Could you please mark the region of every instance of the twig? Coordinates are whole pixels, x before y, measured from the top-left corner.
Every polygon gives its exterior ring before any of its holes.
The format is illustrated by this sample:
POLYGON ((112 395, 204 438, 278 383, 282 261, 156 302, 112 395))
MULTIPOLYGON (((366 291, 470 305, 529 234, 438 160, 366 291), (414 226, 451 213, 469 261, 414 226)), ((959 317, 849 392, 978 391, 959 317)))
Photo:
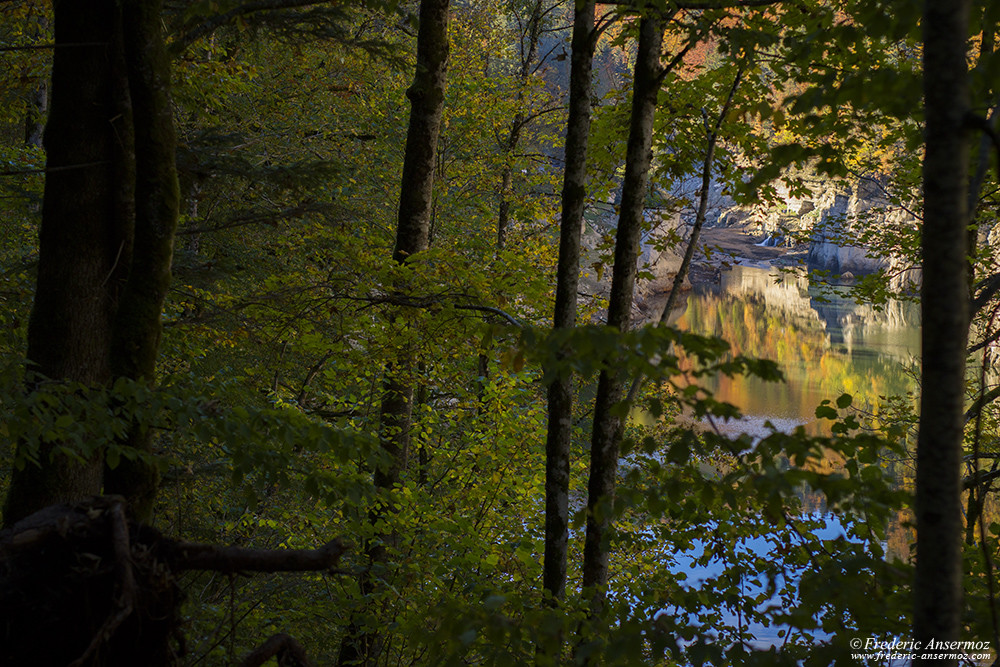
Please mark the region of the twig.
POLYGON ((79 43, 48 43, 32 45, 10 46, 0 47, 0 52, 10 52, 30 50, 43 50, 59 48, 68 48, 108 46, 109 42, 81 42, 79 43))
POLYGON ((94 162, 82 163, 78 164, 52 167, 47 167, 39 169, 8 170, 0 171, 0 176, 10 176, 36 174, 45 174, 87 168, 104 165, 109 161, 96 161, 94 162))

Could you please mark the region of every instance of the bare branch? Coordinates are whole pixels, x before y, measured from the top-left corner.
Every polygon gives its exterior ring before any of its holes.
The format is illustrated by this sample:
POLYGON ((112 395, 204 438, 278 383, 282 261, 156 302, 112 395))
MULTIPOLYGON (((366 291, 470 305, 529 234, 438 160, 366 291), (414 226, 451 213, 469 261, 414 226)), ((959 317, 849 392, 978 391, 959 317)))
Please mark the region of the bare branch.
POLYGON ((491 313, 501 316, 513 325, 521 328, 525 327, 523 323, 513 316, 498 308, 489 306, 469 304, 462 304, 454 306, 455 308, 465 310, 472 310, 491 313))
POLYGON ((107 161, 96 161, 94 162, 83 163, 77 164, 52 167, 47 167, 39 169, 10 170, 0 171, 0 177, 5 176, 10 176, 34 174, 42 174, 81 169, 104 165, 108 163, 107 161))
MULTIPOLYGON (((670 3, 673 9, 698 11, 699 10, 710 10, 752 8, 779 4, 784 0, 718 0, 690 1, 683 0, 670 3)), ((602 0, 599 4, 626 7, 638 8, 639 3, 634 0, 602 0)))
POLYGON ((48 43, 31 45, 11 46, 0 47, 0 52, 10 52, 30 50, 45 50, 59 48, 101 47, 109 46, 107 42, 81 42, 79 43, 48 43))

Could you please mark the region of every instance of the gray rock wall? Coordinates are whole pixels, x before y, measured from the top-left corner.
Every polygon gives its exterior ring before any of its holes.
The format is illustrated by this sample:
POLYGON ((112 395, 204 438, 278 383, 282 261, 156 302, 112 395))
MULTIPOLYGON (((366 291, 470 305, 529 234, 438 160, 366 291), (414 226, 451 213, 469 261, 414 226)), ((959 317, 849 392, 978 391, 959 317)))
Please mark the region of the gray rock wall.
POLYGON ((778 200, 776 204, 762 203, 752 207, 733 207, 719 215, 718 224, 724 226, 741 226, 761 239, 778 238, 791 245, 808 241, 807 263, 810 268, 828 272, 833 276, 862 276, 886 269, 891 285, 894 289, 904 289, 920 282, 920 271, 906 264, 902 258, 873 252, 859 242, 860 231, 880 226, 891 228, 916 224, 916 220, 900 207, 892 204, 878 183, 872 179, 859 179, 853 182, 836 181, 802 176, 805 192, 793 192, 783 184, 777 184, 778 200))

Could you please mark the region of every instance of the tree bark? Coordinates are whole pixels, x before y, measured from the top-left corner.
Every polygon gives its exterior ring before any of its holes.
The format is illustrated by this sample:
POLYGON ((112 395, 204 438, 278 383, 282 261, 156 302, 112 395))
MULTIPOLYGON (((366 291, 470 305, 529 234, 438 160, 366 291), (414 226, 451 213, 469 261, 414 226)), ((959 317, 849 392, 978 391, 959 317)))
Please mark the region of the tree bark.
MULTIPOLYGON (((921 412, 917 450, 916 498, 917 548, 915 584, 914 640, 926 645, 930 640, 951 641, 959 640, 962 608, 961 477, 966 350, 969 318, 968 241, 969 140, 967 122, 970 104, 966 51, 969 26, 969 0, 927 0, 924 9, 924 97, 926 124, 926 148, 923 171, 924 217, 922 236, 923 263, 921 412)), ((955 660, 917 660, 914 664, 955 665, 955 660)))
POLYGON ((446 71, 449 46, 448 36, 449 0, 421 0, 417 50, 417 66, 413 84, 407 91, 411 107, 403 169, 396 241, 393 257, 399 263, 428 247, 429 226, 438 140, 444 101, 446 71))
MULTIPOLYGON (((401 264, 428 247, 437 147, 444 101, 448 50, 449 0, 421 0, 417 48, 417 61, 414 82, 407 91, 411 109, 404 159, 396 236, 393 259, 401 264)), ((403 350, 394 361, 387 365, 383 382, 379 434, 382 447, 389 456, 391 464, 375 471, 373 481, 377 490, 389 491, 400 483, 407 462, 412 421, 413 383, 411 377, 412 360, 403 350)), ((379 652, 379 632, 352 621, 339 650, 338 665, 370 664, 377 660, 379 652)), ((367 550, 370 564, 385 563, 387 556, 384 543, 393 539, 390 534, 377 537, 367 550)), ((366 598, 374 591, 376 583, 369 567, 358 583, 366 598)), ((372 517, 373 524, 384 510, 375 508, 372 517)))
MULTIPOLYGON (((629 325, 636 273, 651 152, 652 130, 660 79, 661 20, 653 14, 641 18, 637 58, 635 67, 631 117, 620 213, 617 227, 614 264, 608 314, 608 326, 624 331, 629 325)), ((608 557, 619 448, 625 420, 614 410, 623 399, 625 378, 621 373, 604 371, 600 375, 596 400, 591 445, 583 574, 583 588, 592 595, 590 615, 601 615, 608 576, 608 557)))
MULTIPOLYGON (((153 383, 161 333, 160 315, 170 282, 174 237, 178 220, 180 200, 175 160, 176 140, 169 90, 169 63, 161 29, 159 1, 129 0, 123 3, 125 47, 134 122, 136 157, 136 201, 133 261, 117 313, 112 343, 114 352, 113 369, 115 376, 153 383)), ((105 491, 126 497, 131 514, 139 521, 150 521, 159 479, 157 468, 147 460, 123 458, 117 467, 105 471, 105 491)), ((150 434, 142 425, 134 424, 125 444, 148 453, 152 450, 150 434)))
MULTIPOLYGON (((127 277, 131 254, 131 234, 134 178, 131 115, 121 35, 121 18, 114 0, 57 0, 54 5, 55 47, 53 61, 51 106, 44 139, 47 156, 47 173, 43 197, 37 285, 28 331, 29 392, 39 387, 42 381, 71 381, 90 386, 106 385, 112 376, 112 328, 121 290, 127 277), (86 44, 75 48, 59 48, 59 44, 86 44)), ((54 444, 41 446, 38 466, 29 463, 14 472, 5 505, 4 525, 9 525, 44 506, 83 498, 101 492, 102 465, 99 452, 80 464, 63 455, 53 456, 54 444)))
MULTIPOLYGON (((586 172, 590 122, 591 94, 591 76, 594 44, 595 2, 588 0, 576 6, 573 25, 569 109, 567 127, 559 254, 553 323, 554 329, 572 328, 576 325, 581 235, 586 198, 586 172)), ((574 403, 572 374, 555 377, 548 389, 548 418, 546 448, 546 482, 545 543, 543 571, 543 587, 555 602, 565 597, 569 517, 568 500, 573 407, 574 403)))

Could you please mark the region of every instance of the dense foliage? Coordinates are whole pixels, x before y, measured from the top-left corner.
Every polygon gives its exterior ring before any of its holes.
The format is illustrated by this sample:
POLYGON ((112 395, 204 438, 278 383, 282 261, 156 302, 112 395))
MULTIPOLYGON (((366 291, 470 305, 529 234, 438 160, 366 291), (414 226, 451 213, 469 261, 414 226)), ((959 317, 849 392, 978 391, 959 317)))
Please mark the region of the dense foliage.
MULTIPOLYGON (((915 421, 912 397, 884 397, 880 406, 860 405, 840 386, 815 410, 826 435, 773 431, 763 439, 723 437, 705 424, 739 415, 705 388, 708 377, 748 375, 780 383, 780 369, 725 340, 661 325, 621 332, 602 326, 614 231, 611 220, 624 171, 638 11, 664 12, 664 53, 646 208, 692 215, 704 193, 689 187, 705 163, 714 185, 747 205, 768 205, 778 190, 801 192, 805 173, 832 179, 871 178, 884 186, 888 205, 919 210, 919 29, 910 0, 811 0, 754 7, 690 8, 659 2, 599 6, 587 229, 594 238, 580 269, 597 287, 579 299, 581 326, 552 332, 571 11, 563 2, 453 1, 447 90, 437 156, 428 248, 404 263, 391 262, 415 53, 415 2, 302 3, 166 2, 163 18, 170 55, 181 208, 155 384, 120 377, 106 387, 35 380, 24 356, 37 262, 45 152, 29 140, 50 71, 51 9, 39 1, 0 6, 4 67, 0 89, 0 391, 0 483, 43 456, 152 462, 163 475, 153 523, 165 532, 205 542, 306 549, 338 535, 354 545, 336 572, 313 575, 185 575, 186 664, 231 664, 275 631, 293 634, 318 664, 334 664, 346 634, 378 633, 372 664, 758 664, 857 665, 850 639, 909 637, 912 570, 908 528, 915 421), (639 400, 647 419, 627 419, 614 505, 599 509, 613 519, 606 607, 596 616, 580 584, 590 428, 598 374, 609 371, 648 379, 639 400), (573 420, 568 597, 556 605, 540 587, 544 547, 546 386, 571 373, 578 398, 573 420), (391 371, 414 388, 409 458, 394 489, 378 488, 371 474, 394 464, 380 443, 384 376, 391 371), (120 444, 135 423, 152 433, 152 453, 120 444), (756 641, 768 627, 776 642, 756 641)), ((964 638, 988 640, 997 634, 994 564, 1000 527, 988 498, 997 473, 995 389, 996 260, 990 242, 998 182, 983 168, 975 198, 977 316, 970 339, 978 364, 970 381, 967 495, 969 511, 964 638)), ((997 4, 976 4, 971 58, 975 108, 995 126, 997 4)), ((906 269, 918 263, 919 224, 885 219, 874 209, 845 233, 906 269)), ((856 293, 877 303, 906 288, 883 273, 859 282, 856 293)), ((990 144, 982 144, 977 158, 988 164, 990 144)), ((637 406, 618 404, 619 418, 637 406)))

